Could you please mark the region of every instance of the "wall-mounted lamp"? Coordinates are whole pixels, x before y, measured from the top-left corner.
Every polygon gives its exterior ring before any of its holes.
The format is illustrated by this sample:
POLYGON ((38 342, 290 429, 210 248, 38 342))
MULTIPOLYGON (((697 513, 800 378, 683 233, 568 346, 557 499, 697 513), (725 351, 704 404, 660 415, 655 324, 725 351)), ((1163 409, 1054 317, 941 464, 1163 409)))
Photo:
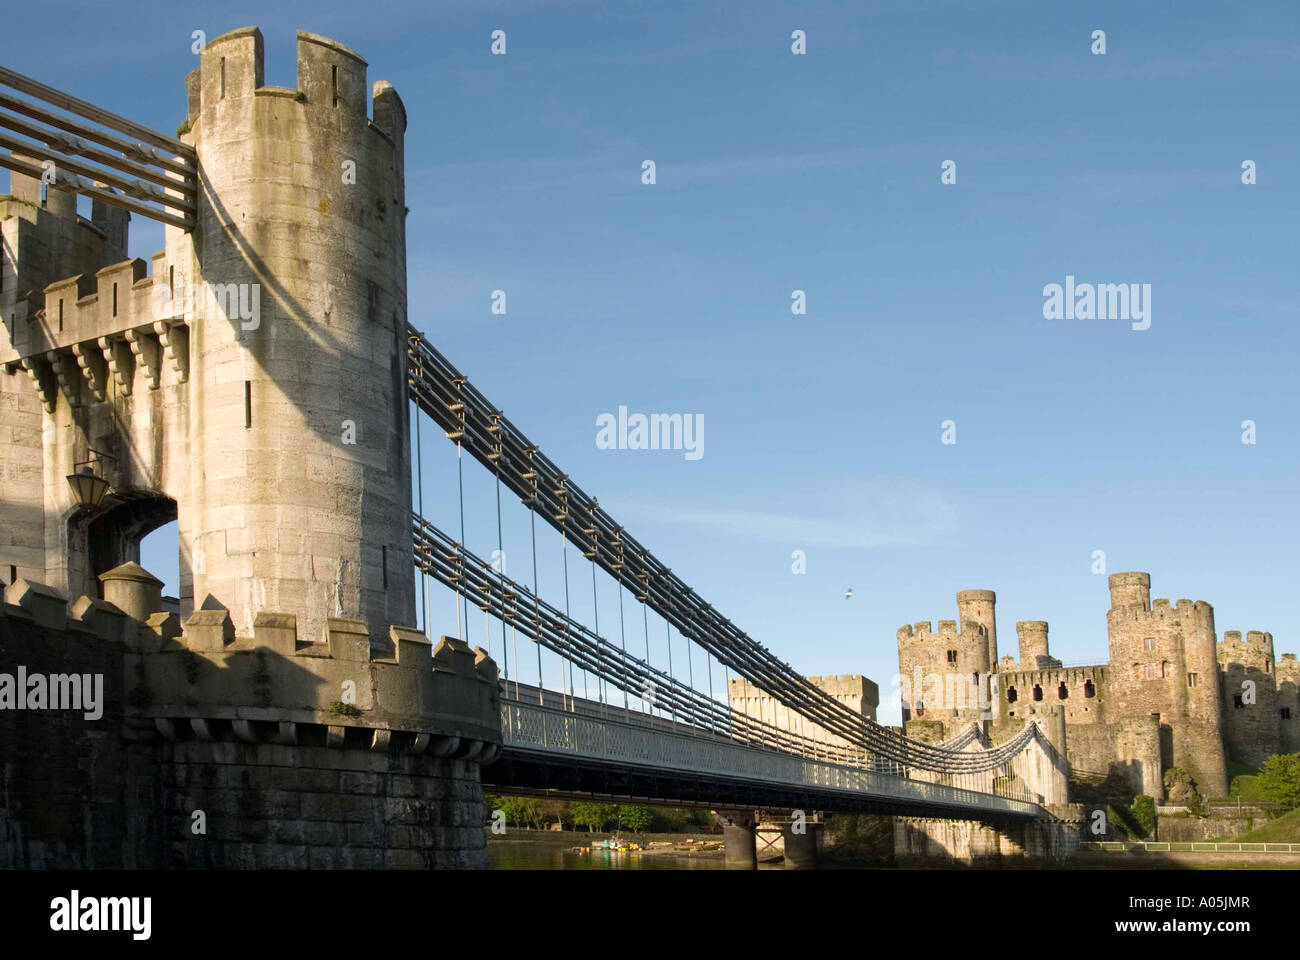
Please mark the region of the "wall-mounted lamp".
POLYGON ((110 486, 109 482, 97 473, 95 467, 99 459, 108 459, 116 462, 116 457, 89 448, 88 453, 92 455, 89 459, 74 463, 74 473, 66 477, 77 503, 83 507, 97 508, 109 492, 110 486))

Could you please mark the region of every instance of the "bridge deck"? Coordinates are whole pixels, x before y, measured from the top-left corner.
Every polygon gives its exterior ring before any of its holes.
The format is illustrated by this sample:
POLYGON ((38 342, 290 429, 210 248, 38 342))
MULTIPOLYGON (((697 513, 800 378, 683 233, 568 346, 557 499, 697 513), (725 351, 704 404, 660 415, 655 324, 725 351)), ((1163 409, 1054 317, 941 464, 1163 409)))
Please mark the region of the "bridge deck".
POLYGON ((968 819, 1020 819, 1046 815, 1038 804, 772 751, 715 738, 703 738, 623 720, 590 716, 508 699, 502 703, 503 759, 484 770, 484 781, 490 785, 575 794, 602 794, 702 804, 750 803, 827 810, 880 812, 968 819))

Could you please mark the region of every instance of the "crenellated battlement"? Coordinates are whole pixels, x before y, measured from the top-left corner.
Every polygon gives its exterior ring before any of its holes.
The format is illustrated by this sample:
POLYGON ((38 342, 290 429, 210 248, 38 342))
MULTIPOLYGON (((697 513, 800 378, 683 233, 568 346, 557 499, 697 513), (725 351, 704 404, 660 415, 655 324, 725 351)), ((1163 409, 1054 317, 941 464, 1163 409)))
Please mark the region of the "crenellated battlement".
POLYGON ((897 630, 898 642, 926 643, 936 638, 948 637, 952 638, 961 637, 970 639, 987 637, 987 630, 983 625, 969 621, 963 623, 960 632, 956 620, 939 620, 937 632, 931 621, 921 621, 911 625, 904 625, 897 630))
POLYGON ((1221 639, 1216 645, 1216 656, 1221 667, 1228 668, 1233 665, 1269 673, 1273 672, 1275 658, 1273 638, 1271 633, 1260 631, 1248 631, 1244 640, 1241 631, 1224 631, 1221 639))
POLYGON ((253 636, 236 637, 228 610, 197 610, 183 625, 173 613, 158 612, 139 622, 108 601, 82 597, 69 606, 64 595, 48 586, 20 579, 6 589, 0 617, 28 620, 52 631, 87 633, 124 646, 131 688, 129 698, 140 717, 150 719, 169 740, 181 736, 186 725, 198 739, 212 739, 214 724, 227 725, 237 740, 297 742, 298 726, 324 728, 336 746, 352 742, 347 730, 358 727, 370 747, 386 744, 394 733, 409 735, 409 750, 488 762, 501 742, 499 686, 496 664, 484 650, 446 636, 435 646, 415 629, 391 626, 386 644, 372 644, 366 624, 356 620, 330 619, 325 643, 301 642, 293 615, 265 612, 256 617, 253 636))
POLYGON ((228 126, 239 113, 258 115, 266 111, 274 112, 278 121, 285 119, 284 111, 317 131, 331 131, 347 138, 353 131, 368 130, 399 149, 406 125, 406 112, 399 96, 389 82, 379 81, 368 91, 366 77, 368 63, 360 54, 335 40, 304 31, 297 31, 297 86, 293 88, 264 85, 265 50, 261 31, 253 26, 230 31, 209 41, 203 51, 200 67, 186 78, 188 105, 186 125, 182 139, 188 142, 228 126))

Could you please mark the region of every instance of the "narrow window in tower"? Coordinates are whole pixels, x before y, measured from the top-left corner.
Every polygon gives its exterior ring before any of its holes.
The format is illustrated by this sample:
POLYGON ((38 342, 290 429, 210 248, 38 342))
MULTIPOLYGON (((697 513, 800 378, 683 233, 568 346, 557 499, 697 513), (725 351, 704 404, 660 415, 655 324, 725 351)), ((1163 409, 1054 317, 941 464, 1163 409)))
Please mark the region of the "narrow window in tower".
POLYGON ((1154 651, 1156 648, 1156 638, 1148 637, 1143 639, 1144 650, 1149 651, 1154 651))
POLYGON ((1058 687, 1058 699, 1063 700, 1068 699, 1068 689, 1065 683, 1061 682, 1058 687))
POLYGON ((1163 679, 1172 677, 1171 669, 1171 664, 1167 661, 1163 661, 1160 666, 1160 672, 1159 677, 1163 679))
POLYGON ((1280 715, 1281 719, 1286 720, 1291 719, 1291 712, 1290 708, 1284 707, 1280 709, 1280 715))
POLYGON ((12 584, 18 579, 17 574, 16 566, 11 564, 9 568, 10 574, 10 578, 9 582, 12 584))
POLYGON ((174 297, 174 266, 169 266, 168 271, 169 293, 169 297, 174 297))
POLYGON ((947 650, 947 662, 954 665, 957 661, 957 650, 947 650))
POLYGON ((388 589, 387 560, 387 545, 381 545, 381 562, 382 582, 384 591, 388 589))
POLYGON ((332 107, 338 107, 338 82, 337 65, 331 67, 332 73, 332 107))
POLYGON ((244 386, 244 395, 245 425, 246 429, 250 429, 252 424, 251 405, 251 381, 246 380, 244 386))
POLYGON ((1033 688, 1033 700, 1037 702, 1041 701, 1043 697, 1042 689, 1040 685, 1036 684, 1033 688))
POLYGON ((116 318, 118 311, 118 288, 115 282, 112 287, 112 316, 116 318))
POLYGON ((1085 681, 1084 690, 1084 694, 1085 698, 1095 698, 1095 686, 1092 680, 1089 679, 1085 681))
POLYGON ((1199 682, 1197 673, 1187 673, 1187 683, 1189 688, 1197 687, 1199 682))
POLYGON ((1015 686, 1008 687, 1007 696, 1008 703, 1013 703, 1017 702, 1018 696, 1015 686))
POLYGON ((1243 700, 1242 695, 1238 694, 1233 696, 1233 703, 1235 709, 1240 709, 1244 708, 1244 704, 1243 700))
POLYGON ((226 57, 220 58, 219 87, 219 99, 224 99, 226 90, 226 57))
POLYGON ((61 297, 58 302, 58 330, 62 333, 64 326, 64 301, 61 297))

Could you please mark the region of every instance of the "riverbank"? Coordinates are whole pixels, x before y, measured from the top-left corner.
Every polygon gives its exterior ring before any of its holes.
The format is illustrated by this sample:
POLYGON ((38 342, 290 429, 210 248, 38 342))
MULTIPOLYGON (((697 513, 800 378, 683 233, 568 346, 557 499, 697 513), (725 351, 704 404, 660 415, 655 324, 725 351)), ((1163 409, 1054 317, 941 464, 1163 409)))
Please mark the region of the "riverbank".
POLYGON ((623 841, 640 846, 640 850, 613 850, 591 845, 611 839, 609 832, 551 831, 510 828, 504 835, 497 835, 487 832, 487 851, 492 869, 723 869, 723 854, 720 835, 672 833, 620 834, 623 841))

